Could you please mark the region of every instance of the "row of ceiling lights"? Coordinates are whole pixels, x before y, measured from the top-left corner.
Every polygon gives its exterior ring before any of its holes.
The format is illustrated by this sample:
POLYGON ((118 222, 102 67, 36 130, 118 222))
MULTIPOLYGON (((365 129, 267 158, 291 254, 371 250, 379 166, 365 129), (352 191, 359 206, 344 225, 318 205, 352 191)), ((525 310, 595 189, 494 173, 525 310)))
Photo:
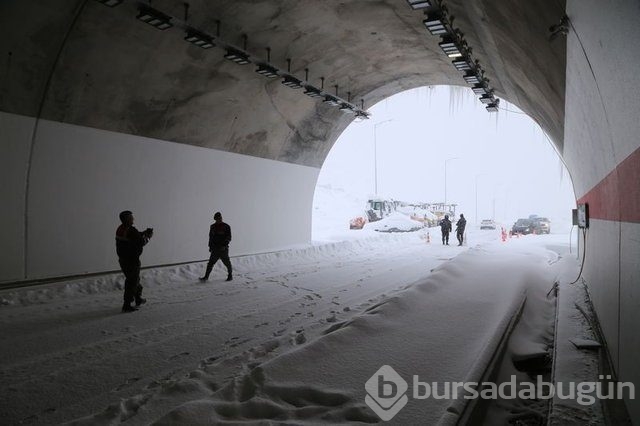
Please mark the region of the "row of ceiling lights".
POLYGON ((438 35, 442 38, 439 46, 448 57, 452 59, 452 63, 456 69, 463 72, 463 79, 471 86, 474 93, 480 96, 479 100, 486 105, 487 112, 498 112, 500 99, 494 97, 494 91, 489 85, 489 80, 484 77, 484 71, 481 67, 478 60, 472 60, 471 49, 465 40, 461 31, 452 26, 453 16, 449 17, 446 8, 440 0, 406 0, 413 10, 424 10, 426 17, 423 22, 427 30, 433 35, 438 35))
MULTIPOLYGON (((291 59, 287 59, 287 70, 285 71, 273 65, 270 61, 270 48, 266 49, 268 55, 265 62, 250 55, 247 51, 247 36, 243 35, 243 48, 239 48, 222 41, 219 36, 219 22, 216 36, 210 35, 203 31, 192 27, 187 24, 188 4, 185 2, 185 18, 183 22, 152 7, 147 3, 139 3, 137 19, 150 25, 159 30, 165 30, 174 26, 174 22, 186 32, 184 39, 194 45, 203 49, 208 49, 214 47, 216 43, 225 49, 224 58, 240 65, 253 63, 257 65, 256 72, 268 78, 282 78, 282 84, 293 89, 299 89, 304 88, 304 94, 312 98, 322 99, 325 104, 338 107, 342 111, 364 119, 369 118, 370 113, 364 110, 364 103, 362 99, 360 108, 351 102, 351 92, 346 100, 338 95, 339 85, 334 85, 335 95, 324 91, 324 77, 321 77, 321 87, 317 88, 308 82, 308 69, 305 69, 305 79, 302 80, 291 74, 291 59)), ((121 4, 124 0, 95 0, 107 6, 114 7, 121 4)))

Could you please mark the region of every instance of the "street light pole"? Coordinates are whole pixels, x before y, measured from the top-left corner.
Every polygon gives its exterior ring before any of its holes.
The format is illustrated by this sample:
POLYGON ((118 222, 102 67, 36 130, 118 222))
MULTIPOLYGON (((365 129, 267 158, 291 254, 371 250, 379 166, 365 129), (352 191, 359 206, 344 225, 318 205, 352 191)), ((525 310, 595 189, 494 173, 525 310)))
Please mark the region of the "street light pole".
POLYGON ((478 223, 478 178, 487 174, 485 173, 479 173, 481 174, 476 174, 475 179, 475 220, 476 226, 478 223))
POLYGON ((445 181, 444 190, 444 201, 445 207, 447 204, 447 163, 450 161, 455 160, 460 158, 458 157, 452 157, 454 158, 449 158, 445 160, 445 172, 444 179, 445 177, 444 183, 445 181))
POLYGON ((374 181, 375 195, 378 195, 378 184, 377 163, 377 128, 378 126, 389 122, 394 120, 392 119, 388 119, 374 124, 374 181))

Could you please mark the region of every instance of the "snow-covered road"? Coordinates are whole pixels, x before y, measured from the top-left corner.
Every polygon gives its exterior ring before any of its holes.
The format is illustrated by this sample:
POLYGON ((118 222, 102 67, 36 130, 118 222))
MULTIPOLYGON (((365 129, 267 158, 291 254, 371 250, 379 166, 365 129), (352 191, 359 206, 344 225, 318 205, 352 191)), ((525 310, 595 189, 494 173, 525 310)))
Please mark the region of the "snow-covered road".
MULTIPOLYGON (((325 347, 316 363, 338 363, 335 374, 356 364, 344 362, 332 349, 331 339, 363 340, 364 336, 356 327, 342 327, 339 333, 324 334, 329 328, 358 316, 370 307, 385 300, 387 320, 376 324, 372 311, 354 323, 363 324, 364 330, 379 330, 385 344, 380 343, 375 362, 382 362, 391 349, 415 340, 408 331, 393 338, 395 315, 405 311, 413 313, 412 322, 426 319, 418 313, 427 293, 433 293, 439 310, 432 310, 431 326, 448 311, 458 316, 457 328, 469 320, 468 314, 460 315, 461 306, 446 305, 446 301, 461 295, 465 287, 455 288, 456 271, 431 275, 432 269, 463 252, 468 247, 444 246, 434 240, 427 245, 419 234, 382 235, 361 240, 313 246, 284 252, 234 258, 235 280, 227 283, 221 265, 217 265, 209 283, 198 282, 203 267, 202 263, 144 271, 143 282, 148 302, 138 313, 120 314, 122 276, 114 275, 0 293, 0 322, 1 326, 0 419, 3 424, 29 423, 52 424, 83 417, 89 423, 109 423, 127 420, 132 424, 146 424, 162 418, 191 423, 193 411, 174 408, 207 395, 227 392, 234 378, 245 377, 261 362, 272 375, 290 368, 289 379, 300 382, 314 378, 299 367, 310 359, 303 354, 325 347), (417 282, 409 292, 403 289, 417 282)), ((477 337, 485 340, 521 300, 524 288, 523 282, 507 291, 498 290, 497 275, 478 281, 495 284, 476 288, 467 295, 472 298, 486 295, 486 303, 477 305, 486 311, 472 314, 490 320, 477 322, 470 330, 450 330, 450 321, 441 322, 440 344, 460 345, 483 328, 488 334, 477 337)), ((470 232, 471 244, 498 245, 498 233, 490 231, 470 232)), ((463 364, 477 358, 474 353, 460 357, 463 364)), ((227 419, 241 419, 245 414, 231 412, 227 419)), ((443 350, 434 354, 449 358, 452 351, 443 350)), ((476 248, 474 257, 489 255, 476 248)), ((360 381, 360 375, 355 375, 345 382, 360 381)), ((254 410, 269 410, 258 404, 254 410)), ((303 392, 302 387, 289 392, 303 392)))

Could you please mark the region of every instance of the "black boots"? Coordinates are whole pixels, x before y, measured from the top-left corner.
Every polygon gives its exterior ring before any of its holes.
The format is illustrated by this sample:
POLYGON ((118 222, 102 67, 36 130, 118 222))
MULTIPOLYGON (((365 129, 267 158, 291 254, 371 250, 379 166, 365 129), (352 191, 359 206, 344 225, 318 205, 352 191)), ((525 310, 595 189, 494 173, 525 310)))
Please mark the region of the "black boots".
POLYGON ((133 306, 129 303, 128 302, 124 302, 122 309, 123 314, 124 313, 133 312, 138 310, 138 307, 146 303, 147 301, 146 299, 141 297, 137 297, 135 301, 135 306, 133 306))
POLYGON ((138 310, 138 308, 130 305, 130 304, 125 302, 123 305, 122 310, 123 313, 133 312, 138 310))
MULTIPOLYGON (((208 279, 208 277, 204 276, 205 277, 201 277, 198 279, 202 282, 206 282, 208 279)), ((226 281, 232 281, 232 275, 230 272, 227 277, 226 281)))

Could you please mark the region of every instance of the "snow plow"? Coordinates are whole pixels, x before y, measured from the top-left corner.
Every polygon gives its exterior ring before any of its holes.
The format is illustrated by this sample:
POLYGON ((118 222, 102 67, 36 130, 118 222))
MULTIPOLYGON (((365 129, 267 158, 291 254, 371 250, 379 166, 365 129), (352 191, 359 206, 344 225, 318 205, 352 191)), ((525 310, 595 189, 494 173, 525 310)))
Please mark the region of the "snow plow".
POLYGON ((379 198, 372 198, 367 201, 366 209, 364 215, 356 217, 350 220, 350 229, 362 229, 366 223, 379 221, 396 210, 396 203, 392 200, 387 200, 379 198))

